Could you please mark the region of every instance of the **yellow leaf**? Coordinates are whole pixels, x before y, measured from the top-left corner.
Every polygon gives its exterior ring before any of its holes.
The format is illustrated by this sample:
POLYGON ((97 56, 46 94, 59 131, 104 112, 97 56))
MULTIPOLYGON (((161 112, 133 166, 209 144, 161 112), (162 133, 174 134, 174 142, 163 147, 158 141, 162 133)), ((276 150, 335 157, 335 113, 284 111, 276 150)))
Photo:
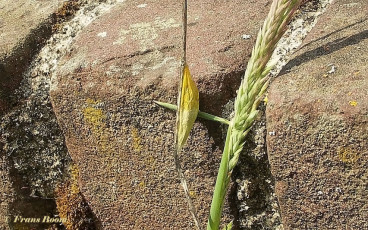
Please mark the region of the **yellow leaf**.
POLYGON ((199 109, 199 93, 195 83, 192 79, 189 70, 189 68, 186 64, 184 67, 182 82, 181 97, 180 101, 179 114, 178 139, 178 144, 177 146, 180 150, 184 145, 187 139, 195 121, 197 117, 199 109))

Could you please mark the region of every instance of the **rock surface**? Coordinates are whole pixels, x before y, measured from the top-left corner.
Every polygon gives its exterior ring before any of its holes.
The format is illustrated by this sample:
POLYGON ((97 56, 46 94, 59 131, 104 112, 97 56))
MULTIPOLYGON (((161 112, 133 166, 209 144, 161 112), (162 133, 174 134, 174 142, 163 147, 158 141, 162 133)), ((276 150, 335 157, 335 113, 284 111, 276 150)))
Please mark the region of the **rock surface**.
POLYGON ((0 114, 7 110, 11 103, 9 97, 19 86, 22 79, 22 74, 27 68, 32 59, 33 55, 40 49, 42 44, 52 33, 52 26, 55 21, 57 10, 63 6, 59 1, 22 1, 18 0, 14 1, 0 0, 0 39, 1 43, 0 48, 0 114))
MULTIPOLYGON (((10 97, 15 89, 18 88, 22 78, 22 74, 28 67, 34 54, 39 50, 40 46, 52 33, 52 25, 55 18, 55 14, 61 5, 59 1, 13 1, 1 0, 0 3, 0 93, 0 114, 4 114, 10 107, 10 97)), ((1 158, 0 169, 0 173, 2 181, 0 189, 0 229, 9 229, 8 223, 11 219, 10 210, 15 197, 15 192, 13 186, 13 180, 11 177, 11 168, 13 167, 7 155, 3 151, 4 141, 1 137, 0 142, 0 152, 1 158)))
POLYGON ((0 176, 1 180, 0 193, 0 227, 3 229, 9 229, 8 225, 9 215, 9 203, 13 202, 14 197, 13 196, 13 192, 14 192, 11 186, 11 180, 9 174, 9 167, 8 162, 5 156, 2 156, 0 160, 0 176))
MULTIPOLYGON (((104 228, 113 229, 129 228, 140 229, 193 229, 192 222, 181 187, 176 175, 172 156, 173 136, 175 115, 154 105, 151 100, 159 100, 175 103, 176 97, 181 51, 181 7, 179 3, 166 0, 164 2, 148 1, 141 5, 133 1, 127 1, 120 4, 87 27, 77 38, 70 53, 62 60, 53 79, 51 94, 54 109, 61 127, 64 131, 69 152, 79 169, 81 191, 104 228)), ((188 10, 188 62, 193 76, 199 87, 201 110, 219 115, 222 107, 235 93, 259 28, 268 11, 269 1, 264 0, 250 3, 238 1, 224 3, 203 0, 189 3, 188 10), (243 39, 241 35, 252 35, 250 40, 243 39)), ((223 142, 219 125, 211 122, 200 121, 194 125, 194 134, 189 138, 188 145, 181 155, 182 163, 202 224, 206 223, 211 198, 223 142)), ((232 216, 227 209, 227 220, 232 216)))
POLYGON ((304 45, 284 68, 282 74, 272 82, 269 92, 269 103, 267 107, 267 143, 271 169, 276 181, 276 188, 285 229, 365 229, 368 225, 368 191, 367 187, 368 179, 368 95, 367 64, 368 52, 368 2, 364 0, 344 0, 334 2, 329 8, 305 40, 304 45))
MULTIPOLYGON (((41 218, 45 215, 52 216, 57 215, 54 193, 56 188, 68 175, 65 169, 70 162, 63 136, 58 125, 49 100, 49 84, 50 74, 56 61, 66 47, 64 43, 55 43, 66 35, 70 41, 73 36, 68 27, 59 32, 61 24, 72 16, 77 8, 88 1, 76 1, 27 1, 1 1, 1 22, 7 22, 1 25, 0 80, 1 84, 0 90, 7 93, 1 95, 0 103, 7 102, 6 106, 0 108, 0 154, 1 158, 0 171, 2 182, 0 197, 1 201, 0 215, 0 229, 41 229, 52 228, 54 224, 24 223, 14 222, 16 216, 41 218), (50 39, 52 32, 55 36, 50 39)), ((74 22, 74 31, 80 29, 81 25, 74 22)), ((89 9, 93 8, 93 1, 89 1, 89 9)), ((78 211, 78 207, 73 208, 78 211)))

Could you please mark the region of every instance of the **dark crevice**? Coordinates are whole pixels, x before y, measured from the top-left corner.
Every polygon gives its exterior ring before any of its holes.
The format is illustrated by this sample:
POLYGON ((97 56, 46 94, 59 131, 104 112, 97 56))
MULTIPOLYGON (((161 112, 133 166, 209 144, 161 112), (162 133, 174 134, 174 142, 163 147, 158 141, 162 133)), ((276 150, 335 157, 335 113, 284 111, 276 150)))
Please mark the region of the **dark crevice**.
MULTIPOLYGON (((14 192, 14 201, 9 204, 9 210, 10 216, 8 220, 9 225, 10 229, 20 230, 23 229, 46 229, 52 227, 59 230, 66 229, 59 223, 43 223, 43 219, 46 217, 54 218, 56 213, 57 213, 55 200, 52 198, 46 198, 40 197, 35 194, 31 195, 30 187, 25 184, 22 177, 17 170, 13 166, 10 170, 10 177, 12 181, 12 185, 14 192), (39 220, 34 220, 30 223, 21 222, 20 218, 34 218, 39 220)), ((14 165, 12 161, 9 165, 14 165)))
MULTIPOLYGON (((62 223, 43 223, 43 217, 58 218, 59 213, 57 208, 55 191, 56 187, 68 180, 66 171, 72 162, 66 148, 63 134, 57 123, 50 101, 49 95, 43 95, 43 92, 34 92, 30 95, 15 95, 15 91, 23 84, 30 88, 24 76, 32 61, 47 41, 64 23, 72 18, 81 5, 81 0, 71 0, 63 3, 62 7, 28 35, 25 39, 24 44, 17 46, 11 53, 12 55, 0 60, 0 116, 0 148, 0 152, 6 159, 9 169, 9 175, 14 193, 11 200, 4 200, 8 205, 8 224, 11 229, 65 229, 62 223), (34 218, 32 223, 14 223, 16 216, 26 218, 34 218)), ((100 229, 100 223, 84 199, 81 194, 84 214, 90 222, 85 224, 88 228, 82 229, 100 229)))
POLYGON ((114 61, 118 59, 122 59, 125 60, 130 59, 137 56, 140 56, 157 51, 162 52, 164 53, 169 51, 175 48, 175 46, 173 45, 171 46, 167 46, 161 47, 157 49, 148 49, 141 51, 137 51, 132 53, 128 55, 120 56, 113 57, 103 61, 99 64, 104 64, 110 62, 110 61, 114 61))
POLYGON ((72 18, 80 6, 81 5, 79 0, 74 0, 70 1, 64 2, 63 6, 56 12, 52 14, 43 22, 26 36, 23 43, 16 46, 15 49, 8 52, 12 55, 5 55, 0 61, 0 115, 4 114, 19 103, 18 99, 12 97, 16 89, 18 89, 23 79, 23 74, 29 67, 33 59, 39 52, 45 44, 46 42, 60 26, 64 22, 72 18))
POLYGON ((95 214, 90 207, 83 194, 81 192, 80 195, 82 197, 83 203, 82 203, 86 208, 87 220, 85 225, 87 227, 83 229, 90 230, 102 230, 103 228, 102 223, 95 214))
MULTIPOLYGON (((230 189, 228 197, 228 202, 230 207, 230 212, 233 218, 233 226, 231 230, 240 230, 240 215, 237 202, 237 187, 236 183, 232 183, 230 189)), ((233 173, 232 176, 232 181, 235 181, 238 176, 236 173, 233 173)))
MULTIPOLYGON (((230 109, 224 108, 228 102, 236 96, 236 92, 241 82, 242 77, 244 74, 244 70, 240 70, 232 73, 221 76, 213 77, 214 79, 218 79, 214 84, 218 87, 218 91, 214 92, 204 89, 199 92, 200 107, 199 109, 204 112, 228 119, 233 108, 230 109), (224 82, 219 88, 219 82, 224 82)), ((213 121, 209 121, 202 118, 198 118, 199 121, 204 124, 208 131, 209 136, 214 140, 215 146, 222 150, 224 146, 226 135, 227 126, 213 121)), ((203 84, 200 80, 197 85, 203 84)), ((207 85, 206 88, 211 88, 212 86, 207 85)))
POLYGON ((11 52, 13 55, 5 57, 3 60, 0 60, 0 96, 1 94, 0 103, 0 115, 4 113, 16 105, 17 101, 12 100, 11 96, 14 92, 20 85, 22 80, 22 75, 26 70, 31 62, 33 57, 37 54, 47 40, 52 34, 52 25, 53 17, 51 17, 28 35, 25 39, 25 43, 21 45, 17 46, 17 48, 11 52))
MULTIPOLYGON (((251 131, 246 138, 246 143, 243 151, 240 156, 238 164, 234 171, 236 182, 236 188, 234 194, 233 194, 239 217, 243 221, 247 221, 247 223, 239 223, 239 229, 259 230, 264 229, 272 229, 281 224, 281 219, 279 216, 271 221, 270 218, 271 215, 279 215, 279 210, 274 207, 279 205, 274 193, 274 184, 275 182, 270 167, 265 143, 266 137, 266 131, 262 127, 261 121, 258 121, 253 127, 251 131)), ((261 119, 264 121, 264 117, 261 119)))
POLYGON ((302 48, 307 47, 311 45, 312 45, 317 42, 326 40, 329 37, 335 34, 337 34, 347 29, 352 28, 362 23, 368 19, 366 18, 367 19, 363 19, 359 21, 346 26, 340 29, 336 30, 335 30, 332 32, 328 34, 324 35, 324 36, 314 40, 307 44, 301 47, 302 48))

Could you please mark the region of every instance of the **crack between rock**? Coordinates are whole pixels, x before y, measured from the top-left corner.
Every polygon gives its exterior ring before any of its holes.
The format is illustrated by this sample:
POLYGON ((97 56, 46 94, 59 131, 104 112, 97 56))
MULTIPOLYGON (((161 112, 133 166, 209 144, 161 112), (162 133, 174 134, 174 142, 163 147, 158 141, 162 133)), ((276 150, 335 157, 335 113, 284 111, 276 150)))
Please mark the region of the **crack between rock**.
POLYGON ((172 46, 165 46, 155 49, 148 49, 141 51, 137 51, 127 55, 113 57, 103 61, 101 64, 105 64, 111 61, 117 60, 120 59, 126 60, 132 58, 139 56, 145 55, 149 53, 158 52, 167 52, 172 50, 176 48, 174 45, 170 45, 172 46))

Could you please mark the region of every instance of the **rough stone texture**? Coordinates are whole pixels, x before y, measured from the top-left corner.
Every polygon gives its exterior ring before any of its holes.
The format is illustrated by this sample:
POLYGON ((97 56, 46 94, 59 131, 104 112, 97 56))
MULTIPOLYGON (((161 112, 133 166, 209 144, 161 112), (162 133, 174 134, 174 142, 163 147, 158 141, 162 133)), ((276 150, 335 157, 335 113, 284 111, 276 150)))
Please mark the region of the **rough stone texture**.
MULTIPOLYGON (((51 27, 53 15, 58 9, 59 1, 13 1, 1 0, 0 3, 0 114, 3 114, 9 107, 9 99, 11 94, 19 85, 22 79, 21 75, 26 69, 34 53, 39 49, 39 45, 51 34, 51 27)), ((9 229, 8 223, 11 219, 9 211, 15 196, 15 192, 12 186, 11 171, 12 165, 3 151, 3 139, 0 139, 0 150, 1 161, 0 172, 2 184, 0 188, 0 225, 1 229, 9 229)))
POLYGON ((332 4, 306 39, 302 48, 287 65, 280 76, 272 82, 269 92, 269 103, 267 107, 267 143, 271 169, 276 181, 276 188, 285 229, 366 229, 368 225, 368 144, 368 82, 367 78, 368 26, 368 2, 364 0, 340 0, 332 4))
MULTIPOLYGON (((166 0, 161 2, 147 1, 143 4, 130 1, 123 2, 93 23, 79 35, 71 51, 61 62, 53 80, 51 91, 52 102, 60 125, 64 131, 69 152, 80 170, 80 179, 81 191, 104 228, 109 229, 131 228, 136 229, 194 229, 181 186, 175 172, 172 155, 173 147, 174 114, 152 104, 152 99, 175 103, 176 97, 181 51, 181 3, 166 0)), ((269 1, 254 1, 250 3, 241 1, 225 2, 203 1, 189 2, 188 47, 188 61, 193 76, 199 87, 201 110, 219 115, 222 107, 229 99, 233 98, 259 28, 268 10, 269 1), (242 37, 243 33, 252 35, 251 39, 245 41, 242 37)), ((193 135, 189 138, 188 146, 181 155, 182 164, 190 184, 190 189, 202 223, 206 223, 214 182, 220 159, 223 141, 219 124, 201 121, 195 124, 193 135)), ((229 210, 226 210, 226 220, 230 217, 229 210)))
MULTIPOLYGON (((262 115, 255 123, 246 138, 246 142, 244 150, 240 156, 238 165, 233 172, 237 193, 233 197, 237 200, 239 220, 239 226, 244 230, 259 230, 270 229, 279 230, 283 229, 278 201, 275 191, 275 182, 271 171, 267 152, 266 139, 267 135, 265 111, 266 107, 262 104, 259 108, 262 115)), ((277 47, 271 59, 273 61, 277 61, 271 75, 277 76, 282 67, 285 65, 293 53, 297 51, 296 48, 300 46, 307 33, 313 28, 319 15, 323 13, 326 7, 327 1, 313 0, 311 1, 306 1, 300 8, 289 25, 287 31, 277 45, 277 47)), ((232 107, 229 111, 233 111, 232 107)))
POLYGON ((82 194, 80 193, 78 181, 79 177, 79 169, 74 165, 72 163, 68 173, 69 177, 62 183, 60 183, 55 192, 56 202, 59 217, 62 219, 63 224, 67 230, 91 230, 100 229, 99 221, 95 217, 84 198, 82 194))
POLYGON ((9 203, 12 202, 13 198, 13 190, 11 186, 11 181, 9 177, 9 168, 8 163, 5 157, 3 155, 0 160, 0 176, 1 180, 0 195, 0 227, 3 229, 9 229, 7 224, 8 222, 9 214, 8 209, 9 211, 9 203))
MULTIPOLYGON (((0 174, 2 178, 2 184, 0 196, 1 201, 0 214, 1 218, 0 229, 45 229, 55 224, 14 223, 15 216, 41 218, 45 215, 52 216, 57 215, 56 204, 54 198, 55 187, 59 184, 66 175, 64 169, 70 162, 64 142, 63 135, 56 121, 48 94, 49 90, 50 73, 55 62, 62 53, 66 46, 56 42, 64 34, 72 39, 73 35, 67 27, 60 31, 54 25, 61 26, 63 22, 68 20, 79 6, 87 1, 33 1, 29 2, 21 1, 1 1, 0 20, 5 23, 0 26, 1 33, 0 72, 0 91, 4 92, 1 103, 6 101, 11 102, 10 107, 5 108, 0 106, 0 153, 1 159, 0 174), (52 32, 57 34, 53 38, 47 41, 52 32), (38 52, 42 47, 42 51, 38 52)), ((80 29, 80 24, 74 23, 74 31, 80 29)), ((89 4, 89 9, 93 8, 94 4, 89 4)))
POLYGON ((18 88, 22 79, 22 74, 28 67, 35 53, 41 48, 43 43, 51 36, 53 30, 53 26, 59 19, 70 15, 70 5, 77 1, 65 1, 61 0, 49 1, 38 0, 34 1, 26 1, 16 0, 12 1, 2 0, 0 2, 0 80, 0 115, 4 112, 16 102, 12 101, 10 97, 14 90, 18 88))

